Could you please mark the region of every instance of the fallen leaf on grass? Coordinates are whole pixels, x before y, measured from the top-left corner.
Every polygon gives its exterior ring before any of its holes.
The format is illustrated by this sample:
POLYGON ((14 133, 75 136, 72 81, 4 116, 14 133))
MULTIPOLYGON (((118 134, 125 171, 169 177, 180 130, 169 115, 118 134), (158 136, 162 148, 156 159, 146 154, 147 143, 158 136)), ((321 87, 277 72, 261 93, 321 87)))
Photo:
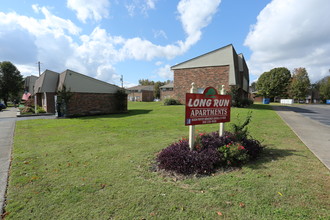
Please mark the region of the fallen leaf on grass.
POLYGON ((39 179, 40 178, 36 176, 32 176, 34 177, 31 177, 30 181, 31 179, 31 181, 39 179))
POLYGON ((277 193, 281 196, 282 196, 284 195, 280 192, 277 193))
POLYGON ((148 215, 152 216, 156 216, 156 213, 152 212, 148 215))
POLYGON ((216 213, 220 216, 223 216, 223 213, 219 211, 216 213))
POLYGON ((26 164, 29 164, 29 161, 25 161, 22 163, 26 164))
POLYGON ((243 208, 245 207, 245 204, 242 202, 240 202, 239 205, 242 209, 243 208))
POLYGON ((10 212, 6 212, 2 214, 1 217, 3 219, 10 214, 10 212))
POLYGON ((102 190, 103 189, 106 187, 106 184, 100 184, 102 190))

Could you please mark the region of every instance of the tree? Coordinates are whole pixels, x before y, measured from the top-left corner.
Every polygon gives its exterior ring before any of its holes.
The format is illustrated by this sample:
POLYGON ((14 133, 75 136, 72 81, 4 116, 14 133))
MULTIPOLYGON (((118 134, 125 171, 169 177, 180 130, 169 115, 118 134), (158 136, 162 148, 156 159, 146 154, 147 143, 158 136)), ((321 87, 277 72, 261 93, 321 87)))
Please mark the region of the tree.
POLYGON ((257 90, 256 88, 257 82, 253 82, 250 87, 251 91, 253 92, 257 90))
POLYGON ((325 101, 326 99, 330 99, 330 76, 326 76, 328 77, 325 77, 321 80, 318 82, 319 88, 319 92, 321 100, 325 101))
POLYGON ((18 70, 15 65, 14 66, 11 62, 5 61, 4 62, 0 62, 0 96, 4 101, 5 105, 7 105, 7 102, 10 96, 13 97, 17 97, 19 93, 22 89, 24 84, 23 79, 23 77, 18 70))
POLYGON ((271 70, 268 72, 263 73, 259 78, 256 85, 259 94, 264 96, 265 97, 269 98, 280 97, 287 97, 288 87, 289 83, 290 85, 291 76, 290 72, 287 68, 283 67, 279 67, 281 68, 275 68, 271 70))
POLYGON ((139 85, 145 86, 148 85, 153 85, 156 83, 153 81, 151 81, 147 79, 140 79, 139 81, 139 85))
POLYGON ((299 99, 297 100, 305 99, 310 87, 310 81, 308 75, 308 74, 305 68, 297 68, 295 69, 294 69, 292 78, 290 86, 289 91, 290 96, 294 99, 299 99))
POLYGON ((160 99, 160 87, 166 84, 166 82, 162 82, 158 81, 154 84, 154 97, 158 99, 160 99))

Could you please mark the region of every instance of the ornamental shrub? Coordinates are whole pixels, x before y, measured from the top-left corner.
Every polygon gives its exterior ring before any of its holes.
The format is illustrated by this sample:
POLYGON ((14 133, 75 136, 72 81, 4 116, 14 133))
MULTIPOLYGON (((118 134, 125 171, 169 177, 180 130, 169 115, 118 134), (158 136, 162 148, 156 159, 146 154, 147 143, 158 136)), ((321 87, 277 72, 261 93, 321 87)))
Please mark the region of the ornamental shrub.
POLYGON ((209 174, 215 171, 222 163, 221 158, 222 158, 221 153, 214 148, 208 148, 200 151, 190 150, 188 140, 180 140, 179 142, 175 143, 164 149, 158 154, 157 160, 159 168, 169 171, 173 171, 177 173, 186 175, 193 174, 209 174))
POLYGON ((249 156, 245 147, 239 143, 237 142, 232 142, 228 144, 223 146, 218 149, 223 155, 223 159, 224 161, 223 165, 226 166, 240 166, 243 164, 247 163, 249 160, 249 156))
POLYGON ((158 168, 186 175, 193 174, 210 174, 216 172, 217 169, 221 167, 239 167, 248 162, 256 159, 261 154, 263 147, 259 141, 254 139, 250 138, 247 125, 251 122, 251 112, 249 112, 244 122, 243 123, 233 124, 233 133, 226 131, 223 136, 219 136, 219 132, 205 133, 199 133, 195 139, 195 144, 192 150, 189 148, 189 144, 187 140, 183 139, 178 142, 172 144, 160 152, 157 157, 158 168))
POLYGON ((45 109, 40 106, 37 106, 37 113, 46 113, 46 111, 44 110, 45 109))
POLYGON ((234 133, 226 132, 223 136, 219 136, 218 131, 206 134, 202 133, 196 135, 196 139, 194 149, 190 150, 188 141, 184 139, 172 144, 160 152, 157 157, 158 168, 186 175, 193 174, 210 174, 216 172, 217 169, 221 167, 239 167, 248 162, 257 158, 261 153, 263 148, 259 141, 252 139, 245 139, 240 142, 234 133))
POLYGON ((172 98, 169 98, 164 100, 164 105, 181 105, 180 101, 172 98))

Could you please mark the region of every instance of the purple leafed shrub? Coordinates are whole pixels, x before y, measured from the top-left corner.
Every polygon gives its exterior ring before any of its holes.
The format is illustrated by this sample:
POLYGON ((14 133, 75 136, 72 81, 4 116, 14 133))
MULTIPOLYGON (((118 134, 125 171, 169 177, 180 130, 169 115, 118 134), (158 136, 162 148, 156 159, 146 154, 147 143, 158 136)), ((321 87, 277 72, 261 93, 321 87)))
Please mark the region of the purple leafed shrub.
POLYGON ((194 150, 191 151, 189 147, 188 141, 184 140, 180 140, 182 141, 177 142, 162 150, 159 154, 157 158, 158 166, 160 169, 164 169, 170 171, 174 171, 181 174, 187 175, 196 173, 199 174, 209 174, 213 172, 221 163, 221 156, 220 152, 218 152, 216 148, 207 148, 198 152, 194 150))
POLYGON ((261 144, 258 140, 252 139, 243 139, 242 141, 242 145, 245 146, 245 150, 246 149, 248 154, 250 158, 250 160, 255 160, 261 153, 264 147, 261 144))
POLYGON ((214 132, 207 134, 203 134, 201 137, 201 142, 203 147, 206 148, 218 148, 222 146, 226 145, 232 142, 236 142, 236 139, 232 133, 226 131, 223 136, 219 136, 219 132, 214 132))
POLYGON ((177 173, 186 175, 193 174, 210 174, 216 172, 217 169, 221 167, 236 166, 240 166, 248 161, 255 160, 260 154, 263 148, 259 141, 252 139, 246 139, 240 140, 233 133, 227 132, 222 136, 219 136, 218 132, 213 132, 208 134, 201 134, 197 135, 194 149, 190 150, 188 141, 184 139, 172 144, 160 152, 157 157, 158 167, 168 171, 173 171, 177 173))

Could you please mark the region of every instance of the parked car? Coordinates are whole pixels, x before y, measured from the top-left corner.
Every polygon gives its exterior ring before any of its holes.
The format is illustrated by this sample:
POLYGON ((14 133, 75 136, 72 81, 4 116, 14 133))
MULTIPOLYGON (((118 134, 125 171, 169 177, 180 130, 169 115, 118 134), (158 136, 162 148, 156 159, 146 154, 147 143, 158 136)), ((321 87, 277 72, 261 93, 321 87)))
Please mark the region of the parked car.
POLYGON ((6 109, 6 105, 2 103, 0 103, 0 111, 3 111, 1 110, 6 109))

